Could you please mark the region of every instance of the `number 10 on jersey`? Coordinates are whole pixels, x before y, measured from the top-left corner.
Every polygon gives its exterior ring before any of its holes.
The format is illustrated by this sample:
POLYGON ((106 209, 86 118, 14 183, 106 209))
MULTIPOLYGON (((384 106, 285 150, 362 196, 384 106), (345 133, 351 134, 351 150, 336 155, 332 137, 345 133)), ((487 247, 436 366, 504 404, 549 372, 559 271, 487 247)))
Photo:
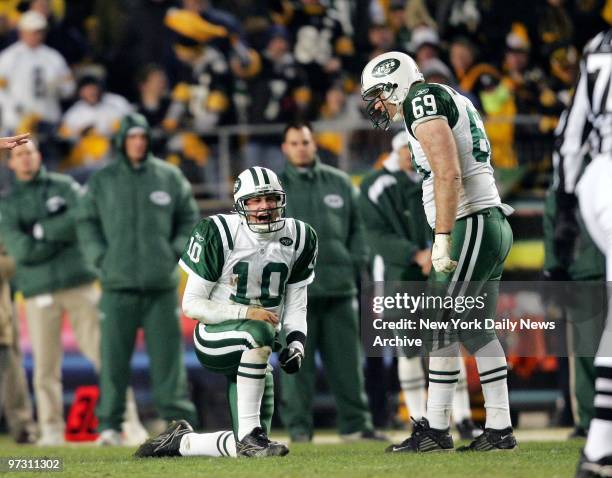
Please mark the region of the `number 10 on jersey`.
POLYGON ((241 261, 234 266, 232 272, 238 276, 237 283, 236 294, 232 294, 231 299, 236 302, 246 305, 250 305, 251 301, 247 296, 249 285, 249 279, 253 282, 251 285, 255 290, 259 285, 259 300, 262 306, 266 308, 280 306, 288 274, 288 268, 286 264, 273 262, 269 263, 263 268, 260 280, 252 280, 257 278, 249 277, 249 262, 241 261), (277 291, 273 290, 272 274, 278 274, 277 291))

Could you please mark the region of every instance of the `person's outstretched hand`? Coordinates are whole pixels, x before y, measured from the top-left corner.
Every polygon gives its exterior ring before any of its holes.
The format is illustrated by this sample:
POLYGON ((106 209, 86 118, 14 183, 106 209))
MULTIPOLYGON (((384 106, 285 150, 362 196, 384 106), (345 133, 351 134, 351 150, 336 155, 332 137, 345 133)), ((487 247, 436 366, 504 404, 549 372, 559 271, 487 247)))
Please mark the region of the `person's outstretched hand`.
POLYGON ((17 146, 25 143, 30 137, 30 133, 26 133, 18 135, 9 137, 0 137, 0 150, 4 150, 6 149, 10 150, 17 146))

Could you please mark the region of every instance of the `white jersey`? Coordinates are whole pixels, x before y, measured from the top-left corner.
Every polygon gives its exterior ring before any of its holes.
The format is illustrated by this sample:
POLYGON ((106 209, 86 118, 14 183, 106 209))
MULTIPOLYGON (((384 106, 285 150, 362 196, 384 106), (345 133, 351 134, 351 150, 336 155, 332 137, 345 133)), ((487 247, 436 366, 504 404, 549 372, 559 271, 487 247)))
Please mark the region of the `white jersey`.
POLYGON ((287 217, 284 228, 277 232, 265 234, 257 234, 249 229, 238 214, 219 214, 200 221, 194 229, 179 264, 189 274, 195 274, 206 281, 213 284, 210 299, 217 303, 228 304, 258 305, 281 316, 283 307, 285 290, 288 285, 298 286, 310 284, 313 280, 317 249, 316 235, 310 226, 298 220, 287 217))
POLYGON ((108 93, 104 93, 97 104, 92 105, 82 100, 77 102, 67 110, 63 117, 61 130, 63 136, 76 139, 84 129, 93 127, 97 134, 107 137, 111 137, 118 128, 121 118, 132 111, 132 107, 126 99, 119 95, 108 93))
POLYGON ((68 66, 59 52, 45 45, 32 49, 22 42, 17 42, 0 53, 0 84, 4 90, 2 97, 2 127, 14 131, 19 125, 21 119, 30 114, 37 114, 44 122, 58 123, 61 117, 60 98, 66 98, 74 93, 75 85, 68 66))
POLYGON ((434 83, 420 83, 412 86, 403 106, 406 129, 410 136, 410 145, 415 169, 423 175, 423 202, 429 225, 434 229, 436 214, 434 196, 434 184, 433 173, 425 153, 416 139, 415 130, 417 125, 430 120, 440 118, 448 121, 457 147, 462 182, 458 200, 457 219, 470 215, 487 208, 498 206, 503 208, 507 214, 512 211, 508 206, 502 205, 493 174, 493 169, 490 162, 491 156, 491 149, 484 126, 479 114, 469 99, 447 86, 434 83))

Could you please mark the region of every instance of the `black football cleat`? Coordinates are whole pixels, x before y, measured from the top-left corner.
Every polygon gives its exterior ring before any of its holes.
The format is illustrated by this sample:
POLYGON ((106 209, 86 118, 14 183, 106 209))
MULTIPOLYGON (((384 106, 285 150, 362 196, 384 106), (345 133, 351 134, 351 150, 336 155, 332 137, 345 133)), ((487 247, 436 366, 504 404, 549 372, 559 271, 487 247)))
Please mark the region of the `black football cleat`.
POLYGON ((596 461, 591 461, 587 459, 583 451, 582 453, 577 468, 575 478, 601 478, 605 477, 609 478, 612 477, 612 455, 607 455, 596 461))
POLYGON ((283 444, 269 439, 261 427, 256 427, 247 435, 241 440, 236 442, 236 448, 237 456, 250 457, 284 456, 289 453, 289 449, 283 444))
POLYGON ((148 457, 171 457, 180 456, 179 449, 181 440, 184 435, 194 431, 190 424, 184 420, 178 420, 171 423, 166 430, 157 436, 146 441, 138 449, 133 456, 141 458, 148 457))
POLYGON ((588 431, 584 427, 577 425, 576 425, 568 437, 568 439, 584 439, 587 437, 588 431))
POLYGON ((424 417, 417 421, 413 419, 413 428, 412 435, 401 443, 390 445, 385 451, 391 453, 400 453, 404 452, 413 453, 417 453, 443 451, 449 451, 453 450, 454 446, 453 440, 448 428, 444 430, 440 430, 431 428, 427 419, 424 417))
POLYGON ((460 439, 465 440, 472 440, 476 438, 482 434, 483 430, 475 425, 471 419, 467 418, 455 424, 457 431, 460 435, 460 439))
POLYGON ((460 447, 456 450, 459 452, 474 451, 507 451, 516 449, 517 445, 516 438, 514 437, 512 427, 508 427, 500 430, 485 428, 484 432, 470 443, 469 445, 460 447))

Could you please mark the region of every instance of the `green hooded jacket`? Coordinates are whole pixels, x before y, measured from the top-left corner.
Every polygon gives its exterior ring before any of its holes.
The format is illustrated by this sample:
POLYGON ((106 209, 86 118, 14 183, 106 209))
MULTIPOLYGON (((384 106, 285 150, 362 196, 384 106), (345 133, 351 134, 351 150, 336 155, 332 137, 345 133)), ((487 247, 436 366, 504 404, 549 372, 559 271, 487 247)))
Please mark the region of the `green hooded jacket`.
POLYGON ((396 281, 404 281, 425 280, 420 267, 413 260, 414 253, 427 248, 431 245, 431 229, 427 223, 422 200, 421 181, 415 180, 402 170, 392 171, 384 168, 368 173, 363 179, 361 184, 360 207, 366 227, 366 235, 373 256, 378 254, 383 258, 385 269, 385 280, 396 281))
POLYGON ((323 164, 317 159, 313 167, 301 171, 288 162, 280 176, 287 198, 286 216, 303 220, 312 226, 319 239, 319 252, 315 272, 315 280, 308 288, 308 297, 351 297, 357 293, 356 278, 367 262, 368 250, 365 241, 364 228, 357 201, 358 193, 347 174, 333 167, 323 164))
MULTIPOLYGON (((568 273, 572 280, 605 280, 605 257, 593 241, 588 233, 578 210, 576 210, 577 219, 580 228, 574 251, 574 255, 573 260, 569 267, 568 273)), ((545 254, 544 271, 552 271, 564 267, 559 260, 555 253, 554 246, 554 220, 557 206, 555 192, 549 190, 545 202, 545 207, 543 219, 544 239, 545 254)))
POLYGON ((161 290, 175 287, 178 282, 177 262, 192 229, 198 218, 198 211, 189 183, 178 168, 154 157, 150 150, 151 144, 150 129, 145 118, 138 114, 130 114, 123 119, 115 139, 116 160, 93 175, 87 185, 87 190, 79 209, 77 231, 85 255, 89 262, 97 268, 103 288, 111 290, 161 290), (126 156, 125 143, 128 131, 136 127, 144 129, 149 139, 149 147, 144 160, 135 168, 126 156))
POLYGON ((95 271, 87 266, 80 249, 76 234, 75 215, 81 192, 80 186, 70 176, 49 172, 43 166, 31 181, 16 181, 13 189, 8 196, 0 200, 0 236, 9 254, 16 260, 16 285, 26 298, 76 286, 95 280, 95 271), (35 239, 32 233, 33 226, 38 223, 41 227, 43 234, 42 239, 35 239))

